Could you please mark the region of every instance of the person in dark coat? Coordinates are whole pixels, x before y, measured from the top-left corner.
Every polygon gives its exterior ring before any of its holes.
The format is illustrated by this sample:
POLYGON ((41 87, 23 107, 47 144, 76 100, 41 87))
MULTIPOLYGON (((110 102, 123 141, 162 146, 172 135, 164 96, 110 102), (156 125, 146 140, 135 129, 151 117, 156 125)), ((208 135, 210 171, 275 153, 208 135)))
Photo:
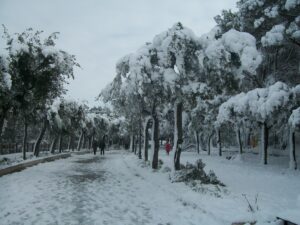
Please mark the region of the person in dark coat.
POLYGON ((92 147, 93 149, 94 155, 96 155, 97 147, 98 147, 96 139, 95 141, 94 139, 92 143, 92 147))
POLYGON ((105 142, 105 136, 103 136, 102 140, 101 140, 99 145, 100 149, 100 154, 102 155, 103 154, 104 156, 105 142))

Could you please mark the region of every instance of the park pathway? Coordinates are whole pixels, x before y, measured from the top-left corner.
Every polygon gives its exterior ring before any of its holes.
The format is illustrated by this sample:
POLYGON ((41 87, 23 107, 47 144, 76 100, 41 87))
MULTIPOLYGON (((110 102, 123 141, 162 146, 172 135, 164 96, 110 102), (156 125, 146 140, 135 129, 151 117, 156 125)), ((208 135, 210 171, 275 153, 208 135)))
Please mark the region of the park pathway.
POLYGON ((133 161, 133 155, 122 151, 109 151, 105 156, 83 155, 75 155, 69 158, 49 163, 40 164, 20 172, 0 177, 0 225, 34 224, 39 225, 68 225, 82 224, 86 225, 107 224, 115 225, 154 224, 223 224, 220 220, 202 210, 196 205, 190 205, 174 192, 170 190, 172 185, 168 180, 159 182, 159 175, 148 169, 142 171, 153 174, 149 177, 138 171, 136 167, 130 165, 133 161))

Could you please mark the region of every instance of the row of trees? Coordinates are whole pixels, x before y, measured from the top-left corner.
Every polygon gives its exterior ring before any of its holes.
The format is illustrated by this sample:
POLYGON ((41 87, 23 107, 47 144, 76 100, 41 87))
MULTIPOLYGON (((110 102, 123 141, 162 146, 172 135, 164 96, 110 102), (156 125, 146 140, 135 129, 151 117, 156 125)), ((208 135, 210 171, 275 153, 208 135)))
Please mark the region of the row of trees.
POLYGON ((40 31, 34 32, 31 28, 20 34, 9 34, 4 26, 4 36, 6 39, 6 48, 1 54, 1 81, 3 82, 1 86, 1 94, 0 109, 1 107, 0 127, 1 135, 8 117, 14 117, 18 116, 22 119, 24 133, 23 138, 23 158, 25 159, 28 125, 37 121, 46 118, 46 105, 50 103, 55 99, 65 93, 65 89, 63 86, 68 78, 73 77, 73 70, 74 66, 79 66, 75 60, 75 56, 71 55, 64 51, 58 50, 55 46, 55 41, 58 33, 54 33, 42 40, 40 36, 43 33, 40 31))
POLYGON ((127 122, 127 129, 131 137, 132 147, 136 136, 139 140, 139 157, 142 157, 141 142, 144 137, 144 158, 148 161, 148 129, 152 125, 151 140, 151 146, 153 154, 152 167, 157 169, 158 163, 159 139, 172 138, 175 152, 174 159, 174 166, 176 170, 180 170, 180 155, 184 144, 195 137, 198 153, 201 145, 210 155, 211 139, 218 147, 220 156, 222 153, 222 145, 228 145, 239 144, 241 154, 244 147, 252 136, 256 136, 258 128, 262 128, 261 147, 262 162, 267 165, 267 151, 269 143, 277 144, 285 148, 288 138, 285 134, 287 130, 291 130, 291 154, 291 167, 296 169, 295 154, 295 131, 299 126, 299 117, 296 109, 288 122, 291 112, 300 105, 300 73, 299 69, 300 55, 300 1, 283 0, 271 1, 258 1, 240 0, 237 4, 239 10, 235 13, 224 10, 221 15, 214 17, 217 24, 208 34, 198 37, 189 29, 178 23, 166 31, 154 37, 151 43, 147 43, 135 52, 120 59, 117 63, 116 68, 117 74, 113 81, 101 92, 100 96, 103 100, 112 104, 116 113, 125 117, 127 122), (233 132, 237 137, 237 143, 232 142, 233 132), (169 129, 174 126, 174 130, 169 129))
MULTIPOLYGON (((77 140, 77 144, 76 149, 79 151, 83 146, 89 149, 91 149, 93 141, 99 142, 104 136, 109 135, 110 139, 115 141, 120 142, 120 137, 125 136, 122 133, 122 125, 123 121, 122 118, 116 118, 109 108, 96 107, 89 109, 87 105, 83 103, 80 104, 75 101, 62 99, 58 99, 49 107, 47 113, 46 124, 40 132, 34 146, 39 144, 42 137, 47 127, 49 132, 51 141, 50 152, 53 153, 57 143, 59 152, 62 152, 62 147, 63 137, 67 137, 68 139, 67 149, 74 149, 75 140, 77 140), (114 133, 118 133, 120 136, 115 137, 114 133)), ((38 150, 35 146, 34 153, 37 157, 38 154, 38 150)))
POLYGON ((0 57, 0 143, 6 143, 10 141, 18 142, 18 135, 22 136, 22 145, 23 159, 26 159, 27 142, 35 138, 33 150, 35 157, 39 155, 41 142, 46 132, 48 137, 46 141, 50 144, 50 150, 53 154, 56 145, 60 152, 62 149, 63 137, 68 137, 68 149, 74 149, 74 144, 76 140, 78 151, 84 143, 88 141, 90 146, 92 139, 101 137, 107 132, 109 132, 109 128, 118 129, 120 121, 115 119, 111 111, 106 108, 97 108, 89 109, 87 105, 76 101, 63 99, 62 95, 66 93, 65 85, 68 79, 74 77, 74 68, 79 66, 74 56, 56 47, 57 33, 54 33, 42 39, 43 32, 29 29, 19 34, 10 35, 4 26, 3 36, 6 40, 6 48, 2 50, 0 57), (23 134, 20 134, 20 130, 23 130, 23 134))

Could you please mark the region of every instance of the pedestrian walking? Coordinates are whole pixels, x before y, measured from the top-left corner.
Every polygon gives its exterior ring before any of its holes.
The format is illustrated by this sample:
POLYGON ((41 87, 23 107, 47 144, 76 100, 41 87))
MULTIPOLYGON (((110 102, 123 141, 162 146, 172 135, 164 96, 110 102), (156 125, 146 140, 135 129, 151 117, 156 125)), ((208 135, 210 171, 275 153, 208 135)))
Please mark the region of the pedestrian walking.
POLYGON ((171 143, 170 145, 169 140, 167 140, 167 143, 165 145, 165 149, 167 153, 168 156, 169 154, 169 153, 171 150, 171 143))
POLYGON ((103 155, 104 155, 105 149, 105 134, 100 142, 99 146, 100 148, 100 154, 103 155))
POLYGON ((95 156, 96 154, 96 153, 98 145, 96 140, 93 140, 92 145, 93 150, 94 154, 95 156))

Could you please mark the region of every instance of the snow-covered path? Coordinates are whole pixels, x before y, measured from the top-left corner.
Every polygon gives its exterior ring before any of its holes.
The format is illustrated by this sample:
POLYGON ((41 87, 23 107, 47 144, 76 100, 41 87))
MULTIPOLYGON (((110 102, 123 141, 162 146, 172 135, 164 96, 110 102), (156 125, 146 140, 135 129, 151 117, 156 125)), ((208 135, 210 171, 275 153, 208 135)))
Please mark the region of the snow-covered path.
POLYGON ((217 175, 228 187, 216 190, 215 186, 206 186, 196 192, 183 183, 171 183, 169 179, 169 172, 164 172, 165 167, 172 167, 172 157, 161 152, 160 156, 164 163, 162 169, 155 171, 142 160, 138 160, 136 155, 125 151, 110 151, 104 156, 95 156, 90 154, 73 156, 69 158, 49 163, 40 164, 17 173, 0 177, 0 225, 21 224, 34 224, 41 225, 45 224, 72 225, 82 224, 89 225, 106 224, 121 225, 148 224, 159 225, 228 224, 239 221, 258 221, 257 225, 278 223, 269 223, 284 211, 295 210, 297 215, 300 205, 296 204, 300 202, 299 192, 300 184, 298 171, 290 171, 273 166, 263 167, 249 162, 229 161, 224 158, 185 152, 182 156, 182 161, 194 162, 199 156, 207 165, 207 169, 213 169, 217 175), (258 207, 255 213, 250 212, 244 196, 247 196, 253 207, 258 207), (255 198, 259 193, 258 204, 253 203, 255 198))
POLYGON ((104 157, 89 155, 82 155, 74 156, 68 159, 38 165, 27 169, 21 172, 1 177, 0 182, 0 224, 6 225, 13 224, 95 224, 208 224, 224 224, 224 221, 217 218, 212 214, 204 211, 195 204, 188 203, 171 186, 170 182, 159 174, 147 170, 152 176, 146 176, 130 165, 132 155, 125 152, 117 151, 109 152, 104 157))

